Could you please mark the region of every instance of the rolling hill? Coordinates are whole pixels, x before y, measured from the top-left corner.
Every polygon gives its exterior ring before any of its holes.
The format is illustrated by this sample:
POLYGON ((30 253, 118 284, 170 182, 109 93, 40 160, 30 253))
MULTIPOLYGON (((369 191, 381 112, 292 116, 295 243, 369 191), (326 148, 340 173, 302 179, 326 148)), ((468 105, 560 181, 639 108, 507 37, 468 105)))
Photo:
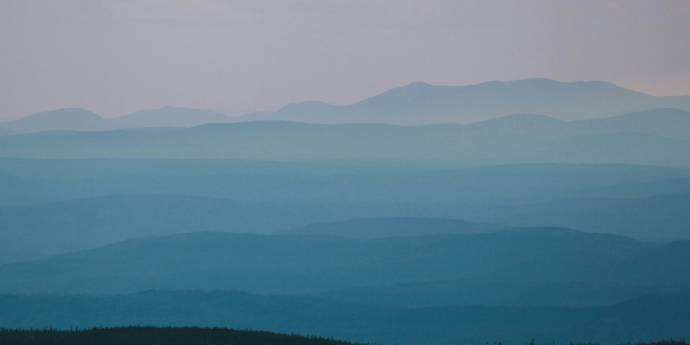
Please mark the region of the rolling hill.
POLYGON ((492 233, 466 235, 434 235, 419 237, 395 237, 367 240, 348 239, 340 237, 284 235, 252 235, 221 233, 194 233, 130 240, 98 248, 28 262, 0 265, 0 292, 33 293, 114 293, 139 291, 149 289, 225 289, 272 293, 306 293, 368 286, 455 280, 466 280, 475 282, 577 284, 682 287, 690 285, 690 279, 686 274, 690 260, 690 242, 672 242, 668 244, 654 244, 611 235, 583 233, 572 230, 548 228, 528 228, 492 233))
MULTIPOLYGON (((358 217, 387 215, 400 217, 412 213, 434 213, 433 207, 414 207, 389 203, 362 203, 354 204, 342 203, 250 202, 216 198, 173 195, 121 195, 90 198, 24 206, 0 207, 0 222, 4 225, 0 235, 0 263, 38 259, 45 256, 88 249, 138 237, 167 235, 190 232, 224 232, 266 234, 321 221, 335 221, 358 217)), ((343 236, 376 237, 486 231, 498 227, 447 219, 419 218, 368 218, 339 223, 320 224, 292 230, 298 232, 308 232, 312 229, 317 232, 327 233, 338 228, 343 229, 343 236)), ((444 212, 453 212, 449 206, 444 212)))
POLYGON ((282 203, 243 202, 217 198, 170 195, 115 195, 26 206, 0 208, 0 220, 3 226, 0 236, 0 263, 35 259, 45 256, 92 248, 137 237, 168 235, 176 233, 214 231, 249 233, 266 233, 304 224, 314 220, 325 220, 346 218, 356 212, 345 209, 341 211, 336 205, 320 207, 282 203))
POLYGON ((168 127, 189 127, 208 123, 225 122, 229 119, 222 114, 208 110, 191 108, 171 107, 161 107, 163 108, 143 110, 113 118, 104 118, 93 112, 79 108, 66 108, 32 114, 12 121, 0 122, 0 134, 15 134, 48 131, 85 131, 108 130, 123 128, 168 127))
POLYGON ((465 164, 562 163, 617 163, 680 166, 690 166, 690 140, 674 137, 688 122, 668 123, 669 127, 676 127, 671 135, 659 135, 659 127, 649 133, 622 131, 605 123, 593 130, 580 124, 559 123, 547 118, 520 115, 469 125, 437 125, 409 127, 375 124, 359 124, 325 125, 283 122, 258 122, 206 125, 190 128, 157 128, 121 130, 101 132, 46 132, 0 137, 0 156, 19 158, 161 158, 188 159, 227 159, 301 161, 329 160, 334 161, 421 162, 465 164))
POLYGON ((505 226, 473 223, 455 219, 398 217, 399 218, 375 218, 353 219, 337 222, 315 223, 282 231, 281 234, 294 235, 330 236, 366 239, 406 236, 417 236, 447 234, 466 234, 486 232, 503 228, 505 226))
POLYGON ((529 204, 498 206, 475 204, 408 202, 406 203, 365 201, 353 202, 339 202, 334 200, 317 202, 305 201, 238 201, 224 198, 159 194, 155 195, 114 195, 28 205, 0 207, 0 222, 4 225, 0 237, 0 263, 37 259, 45 256, 86 249, 143 236, 158 236, 189 232, 233 232, 261 234, 273 233, 335 236, 366 239, 399 236, 416 236, 442 234, 462 234, 479 233, 508 227, 541 225, 582 229, 655 241, 690 239, 687 223, 690 212, 686 195, 656 196, 637 198, 576 198, 529 204), (458 217, 475 221, 470 222, 448 217, 458 217))
POLYGON ((592 132, 614 132, 614 131, 643 133, 681 139, 690 139, 690 114, 688 111, 670 108, 662 108, 625 114, 620 116, 607 117, 603 118, 569 122, 573 127, 592 132))
MULTIPOLYGON (((479 222, 488 221, 517 226, 533 226, 537 225, 566 227, 617 234, 656 241, 663 241, 683 239, 690 239, 690 194, 677 194, 675 195, 660 195, 640 197, 614 198, 599 198, 595 197, 566 199, 532 204, 524 204, 519 206, 458 208, 457 216, 479 222)), ((677 192, 684 193, 688 192, 679 188, 677 192)))
MULTIPOLYGON (((48 160, 0 159, 0 186, 4 187, 0 199, 0 205, 20 205, 115 195, 137 195, 148 194, 201 196, 265 202, 330 202, 334 203, 367 202, 372 203, 415 204, 407 208, 410 216, 430 216, 435 213, 415 213, 414 208, 425 208, 419 204, 497 205, 525 204, 580 197, 640 197, 677 193, 690 194, 690 170, 664 167, 608 164, 527 164, 469 167, 406 164, 397 162, 386 163, 342 162, 277 162, 220 160, 98 159, 48 160)), ((433 217, 458 218, 449 213, 438 212, 433 217)), ((379 217, 392 216, 397 213, 381 213, 379 217)))
POLYGON ((0 123, 0 128, 13 134, 21 133, 60 130, 100 130, 107 129, 106 120, 101 117, 97 114, 87 110, 79 108, 64 108, 34 114, 18 119, 11 121, 0 123))

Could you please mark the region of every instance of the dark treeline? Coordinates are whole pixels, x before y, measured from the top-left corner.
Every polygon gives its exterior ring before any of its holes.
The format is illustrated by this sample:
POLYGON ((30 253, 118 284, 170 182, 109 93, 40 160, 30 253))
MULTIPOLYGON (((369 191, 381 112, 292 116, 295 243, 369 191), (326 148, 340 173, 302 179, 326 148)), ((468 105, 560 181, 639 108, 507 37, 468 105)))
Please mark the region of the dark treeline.
MULTIPOLYGON (((323 338, 281 334, 261 331, 241 331, 222 328, 180 327, 120 327, 116 328, 98 328, 83 330, 0 330, 0 345, 76 345, 84 344, 117 345, 273 345, 277 344, 286 345, 354 345, 349 342, 323 338)), ((647 343, 637 343, 637 345, 689 345, 685 340, 661 340, 647 343)), ((592 342, 585 345, 597 345, 592 342)), ((572 344, 571 345, 584 345, 586 344, 572 344)), ((534 342, 528 345, 536 345, 534 342)))
POLYGON ((0 344, 7 345, 92 345, 96 344, 105 345, 222 345, 273 345, 277 344, 288 345, 352 345, 348 342, 316 337, 308 337, 259 331, 243 331, 220 328, 176 327, 120 327, 118 328, 98 328, 86 330, 0 330, 0 344))

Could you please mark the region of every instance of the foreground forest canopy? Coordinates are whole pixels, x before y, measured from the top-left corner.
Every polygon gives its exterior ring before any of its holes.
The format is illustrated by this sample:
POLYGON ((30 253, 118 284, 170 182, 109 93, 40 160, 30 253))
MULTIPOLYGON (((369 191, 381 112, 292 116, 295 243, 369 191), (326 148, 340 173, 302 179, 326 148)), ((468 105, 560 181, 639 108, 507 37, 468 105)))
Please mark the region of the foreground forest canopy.
POLYGON ((352 343, 330 339, 254 331, 244 331, 216 328, 181 327, 176 328, 134 327, 121 327, 71 331, 45 330, 0 330, 0 344, 9 345, 76 345, 85 344, 92 345, 96 344, 105 345, 233 345, 273 345, 277 344, 290 345, 347 345, 352 343))
MULTIPOLYGON (((272 345, 276 344, 289 345, 349 345, 353 343, 331 339, 280 334, 268 332, 250 331, 243 331, 220 328, 176 327, 120 327, 118 328, 104 328, 85 330, 68 331, 48 330, 0 330, 0 344, 13 345, 78 345, 82 344, 121 345, 252 345, 272 345)), ((662 340, 653 342, 637 343, 637 345, 689 345, 685 340, 662 340)))

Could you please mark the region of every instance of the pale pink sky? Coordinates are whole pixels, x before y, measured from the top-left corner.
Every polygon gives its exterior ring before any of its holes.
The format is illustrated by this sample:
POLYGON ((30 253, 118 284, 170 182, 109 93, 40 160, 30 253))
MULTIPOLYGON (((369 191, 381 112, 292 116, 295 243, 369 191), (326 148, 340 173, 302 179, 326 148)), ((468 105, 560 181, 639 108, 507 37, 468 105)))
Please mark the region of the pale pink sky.
POLYGON ((690 94, 690 0, 637 1, 545 0, 486 1, 380 0, 325 1, 185 0, 1 0, 0 5, 0 119, 14 118, 39 111, 63 107, 84 107, 110 117, 141 109, 167 105, 209 108, 230 113, 279 106, 290 102, 315 99, 343 105, 411 81, 425 81, 434 84, 468 84, 486 81, 542 77, 563 80, 608 80, 623 86, 658 95, 690 94))

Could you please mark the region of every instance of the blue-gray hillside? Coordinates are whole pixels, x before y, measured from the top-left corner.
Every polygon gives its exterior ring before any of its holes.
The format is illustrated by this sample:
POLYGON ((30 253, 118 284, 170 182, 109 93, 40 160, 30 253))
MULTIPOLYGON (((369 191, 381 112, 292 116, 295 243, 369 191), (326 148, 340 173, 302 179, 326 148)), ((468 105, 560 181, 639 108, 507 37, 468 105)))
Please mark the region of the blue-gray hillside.
POLYGON ((272 162, 216 160, 150 160, 142 159, 46 160, 0 159, 0 183, 4 193, 0 194, 0 205, 12 205, 38 203, 110 195, 157 194, 217 197, 241 200, 280 202, 288 201, 391 202, 399 203, 522 204, 577 197, 641 197, 662 194, 690 194, 690 170, 664 167, 604 164, 528 164, 468 167, 405 164, 394 162, 390 164, 347 162, 272 162))
POLYGON ((533 226, 538 225, 567 227, 599 232, 615 233, 640 238, 658 241, 665 240, 690 239, 690 194, 675 194, 640 197, 616 198, 573 198, 518 206, 458 208, 457 216, 477 221, 488 221, 517 226, 533 226))
POLYGON ((0 221, 4 225, 0 235, 0 263, 36 259, 44 256, 91 248, 135 237, 206 231, 244 233, 263 233, 282 232, 296 234, 349 237, 362 239, 398 236, 413 236, 448 233, 478 233, 507 227, 545 225, 559 227, 568 227, 658 241, 690 239, 690 203, 687 195, 643 197, 639 198, 605 198, 567 199, 541 203, 500 206, 472 204, 408 202, 339 202, 334 200, 316 202, 298 201, 273 202, 239 201, 219 198, 175 195, 122 195, 89 198, 22 206, 0 207, 0 221), (456 219, 458 217, 475 221, 471 222, 456 219))
POLYGON ((105 120, 97 114, 87 110, 79 108, 64 108, 34 114, 15 120, 0 123, 2 130, 14 133, 19 133, 34 132, 56 130, 101 130, 109 128, 105 124, 105 120))
POLYGON ((611 120, 592 120, 587 126, 581 122, 563 122, 542 116, 519 115, 466 125, 435 125, 408 127, 378 124, 354 124, 326 125, 284 122, 256 122, 206 125, 190 128, 157 128, 91 132, 44 132, 0 137, 0 156, 20 158, 164 158, 187 159, 232 159, 298 161, 364 161, 393 162, 397 161, 466 164, 500 164, 556 162, 569 163, 617 163, 686 166, 690 165, 690 113, 672 110, 647 112, 645 116, 664 125, 654 126, 626 126, 611 124, 611 120))
POLYGON ((685 241, 657 244, 636 241, 626 237, 578 232, 573 230, 549 228, 530 228, 482 234, 460 235, 451 234, 410 237, 394 237, 366 240, 324 236, 273 235, 269 236, 217 233, 193 233, 131 240, 89 250, 27 262, 0 266, 0 291, 20 293, 107 293, 130 292, 152 289, 225 289, 272 293, 304 293, 381 285, 458 280, 512 284, 538 283, 543 284, 575 284, 664 287, 681 289, 689 285, 690 242, 685 241))
POLYGON ((87 131, 104 130, 120 128, 167 127, 189 127, 208 123, 225 122, 229 119, 223 114, 208 110, 191 108, 171 107, 162 107, 162 108, 142 110, 114 118, 104 118, 93 112, 79 108, 65 108, 32 114, 12 121, 0 122, 0 135, 60 130, 75 131, 87 131))
POLYGON ((375 218, 353 219, 337 222, 315 223, 289 229, 280 233, 294 235, 307 235, 330 236, 347 237, 365 239, 369 239, 402 236, 417 236, 441 234, 463 234, 478 233, 505 228, 505 226, 481 223, 473 223, 455 219, 399 217, 397 218, 375 218))
MULTIPOLYGON (((23 206, 0 207, 0 222, 4 225, 0 235, 0 264, 9 262, 35 259, 45 256, 87 249, 142 236, 155 236, 192 232, 270 233, 315 222, 343 220, 355 217, 395 216, 404 218, 370 218, 345 222, 340 228, 347 231, 342 236, 378 237, 451 233, 467 233, 484 231, 498 228, 493 226, 448 219, 420 218, 410 218, 409 214, 452 215, 455 207, 435 207, 431 205, 409 205, 393 203, 291 202, 250 202, 216 198, 173 195, 121 195, 90 198, 23 206)), ((319 229, 320 224, 308 228, 319 229)), ((330 223, 337 227, 339 223, 330 223)))
POLYGON ((337 228, 339 236, 366 238, 405 234, 443 233, 456 225, 464 232, 477 228, 478 224, 461 225, 460 219, 509 226, 558 226, 658 240, 688 239, 690 208, 686 195, 690 192, 690 171, 679 169, 645 166, 607 165, 527 165, 451 168, 350 163, 291 163, 244 161, 160 160, 25 160, 3 159, 0 163, 0 225, 0 263, 30 259, 103 245, 135 237, 201 231, 268 233, 318 222, 343 221, 354 218, 370 218, 308 227, 327 234, 337 228))

